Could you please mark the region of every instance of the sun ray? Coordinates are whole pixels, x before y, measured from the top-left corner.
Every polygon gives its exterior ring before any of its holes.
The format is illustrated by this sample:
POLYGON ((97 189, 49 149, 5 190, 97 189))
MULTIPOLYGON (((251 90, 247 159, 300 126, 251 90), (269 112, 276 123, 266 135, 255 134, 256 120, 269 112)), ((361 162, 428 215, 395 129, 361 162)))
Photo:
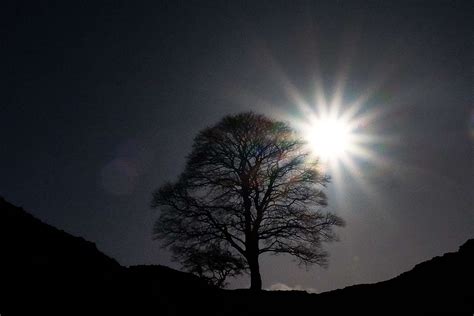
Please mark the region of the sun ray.
POLYGON ((351 103, 343 104, 343 96, 344 80, 339 81, 331 100, 327 100, 320 80, 316 86, 315 100, 317 105, 311 106, 309 102, 305 102, 292 86, 292 99, 297 101, 297 106, 300 111, 304 109, 304 113, 290 119, 291 123, 304 135, 313 156, 319 158, 322 170, 331 176, 336 192, 343 193, 347 188, 349 178, 354 180, 359 188, 375 203, 377 203, 377 187, 371 184, 371 180, 364 175, 366 171, 364 165, 369 164, 379 167, 390 164, 389 160, 382 156, 385 145, 391 141, 388 136, 374 133, 374 126, 378 119, 384 115, 383 110, 368 110, 364 108, 374 91, 369 89, 362 95, 358 97, 351 103))

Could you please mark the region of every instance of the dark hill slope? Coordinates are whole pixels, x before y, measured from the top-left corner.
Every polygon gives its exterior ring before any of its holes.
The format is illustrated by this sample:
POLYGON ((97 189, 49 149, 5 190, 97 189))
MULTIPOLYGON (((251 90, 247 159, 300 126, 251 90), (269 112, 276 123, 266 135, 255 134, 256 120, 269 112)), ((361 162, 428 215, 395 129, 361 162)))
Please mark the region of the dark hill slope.
POLYGON ((419 264, 409 271, 389 280, 373 284, 351 286, 344 289, 323 293, 317 297, 329 304, 341 301, 349 302, 352 306, 356 306, 361 309, 367 309, 396 312, 401 314, 413 312, 424 313, 437 313, 450 314, 456 312, 464 312, 471 315, 474 311, 474 239, 470 239, 460 247, 458 252, 448 253, 419 264))
POLYGON ((103 291, 116 279, 116 275, 124 269, 114 260, 100 252, 94 244, 79 237, 75 237, 67 233, 42 222, 31 215, 0 198, 0 251, 2 255, 0 267, 2 290, 6 292, 2 297, 10 300, 23 298, 27 299, 44 297, 40 304, 50 304, 50 300, 56 298, 69 297, 68 293, 72 295, 82 294, 81 289, 90 288, 87 295, 94 296, 103 291))
POLYGON ((375 284, 357 285, 321 294, 308 294, 304 292, 274 292, 264 291, 257 293, 246 290, 234 290, 226 291, 214 289, 195 276, 162 266, 142 266, 122 267, 114 260, 100 252, 93 243, 71 235, 44 223, 0 198, 0 315, 70 315, 74 314, 135 315, 287 315, 309 314, 313 315, 354 314, 400 315, 411 314, 453 314, 472 315, 474 310, 472 303, 474 299, 474 240, 469 240, 456 252, 443 255, 419 264, 409 271, 393 279, 375 284))
POLYGON ((69 234, 52 226, 42 222, 26 212, 22 209, 14 206, 0 198, 0 240, 2 248, 2 252, 6 252, 9 255, 2 258, 2 264, 12 266, 25 265, 39 267, 62 267, 67 266, 72 269, 79 268, 82 270, 90 270, 99 271, 119 269, 120 267, 117 261, 105 255, 98 250, 95 244, 80 237, 76 237, 69 234))
POLYGON ((80 310, 88 314, 98 306, 106 308, 108 312, 120 313, 133 308, 132 314, 138 310, 148 309, 153 310, 150 306, 173 304, 174 298, 179 298, 182 293, 199 292, 211 289, 207 284, 193 275, 162 266, 142 266, 122 267, 118 262, 99 251, 95 244, 80 237, 76 237, 40 221, 20 208, 15 206, 0 198, 0 315, 25 314, 30 308, 42 314, 70 314, 80 310))
POLYGON ((458 252, 448 253, 417 265, 411 270, 392 279, 374 284, 357 285, 338 290, 317 294, 308 294, 304 292, 264 292, 257 294, 245 290, 227 291, 219 293, 222 297, 217 301, 223 302, 221 306, 227 306, 227 315, 302 315, 308 314, 315 315, 347 315, 351 314, 360 315, 468 315, 472 316, 474 312, 474 239, 470 239, 460 247, 458 252))

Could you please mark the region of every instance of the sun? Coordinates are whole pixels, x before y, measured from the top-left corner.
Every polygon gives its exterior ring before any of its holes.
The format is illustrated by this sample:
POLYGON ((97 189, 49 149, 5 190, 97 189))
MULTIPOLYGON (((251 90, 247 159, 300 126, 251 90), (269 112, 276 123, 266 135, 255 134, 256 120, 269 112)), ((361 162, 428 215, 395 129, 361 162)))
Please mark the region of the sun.
POLYGON ((280 119, 289 123, 306 144, 305 149, 307 161, 314 165, 319 171, 331 177, 337 190, 343 191, 349 179, 355 180, 370 196, 375 191, 366 179, 364 168, 370 166, 376 168, 385 168, 393 162, 385 153, 386 149, 393 141, 397 141, 396 137, 382 132, 381 119, 387 116, 388 112, 381 106, 375 107, 372 98, 377 90, 377 84, 370 85, 359 94, 344 95, 344 89, 347 76, 343 74, 336 81, 332 91, 332 96, 329 98, 320 79, 316 81, 313 97, 309 100, 304 97, 289 80, 285 80, 285 89, 293 106, 291 110, 277 111, 275 115, 280 119))
POLYGON ((335 179, 341 178, 344 169, 356 178, 360 178, 360 169, 358 165, 363 162, 372 162, 378 164, 382 163, 381 158, 373 149, 385 142, 385 137, 381 135, 375 135, 367 129, 378 116, 377 112, 371 111, 360 113, 363 105, 362 99, 358 99, 354 102, 344 104, 339 97, 329 102, 317 102, 312 106, 307 103, 299 103, 301 114, 290 119, 291 123, 306 142, 311 158, 318 158, 321 170, 333 174, 335 179))
POLYGON ((353 135, 351 133, 350 125, 341 118, 321 117, 311 118, 305 133, 307 140, 312 150, 317 155, 324 161, 339 159, 351 149, 353 135))

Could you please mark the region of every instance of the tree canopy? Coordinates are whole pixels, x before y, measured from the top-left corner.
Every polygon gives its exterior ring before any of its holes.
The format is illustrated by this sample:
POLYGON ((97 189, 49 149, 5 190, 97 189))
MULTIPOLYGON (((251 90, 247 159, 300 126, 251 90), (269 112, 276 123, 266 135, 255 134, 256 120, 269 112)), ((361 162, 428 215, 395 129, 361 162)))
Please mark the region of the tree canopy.
POLYGON ((324 190, 330 179, 319 171, 318 161, 312 158, 306 148, 305 143, 287 123, 274 120, 252 112, 247 112, 225 117, 214 126, 204 129, 195 137, 192 150, 187 159, 185 168, 177 181, 165 184, 153 193, 152 206, 160 209, 160 215, 154 227, 154 237, 163 241, 163 246, 171 249, 175 259, 190 271, 213 280, 218 285, 224 284, 224 278, 250 271, 251 289, 261 289, 262 285, 258 257, 263 253, 288 254, 296 258, 300 264, 326 266, 328 254, 323 247, 323 243, 338 240, 333 228, 344 225, 344 221, 336 215, 322 210, 328 203, 324 190))

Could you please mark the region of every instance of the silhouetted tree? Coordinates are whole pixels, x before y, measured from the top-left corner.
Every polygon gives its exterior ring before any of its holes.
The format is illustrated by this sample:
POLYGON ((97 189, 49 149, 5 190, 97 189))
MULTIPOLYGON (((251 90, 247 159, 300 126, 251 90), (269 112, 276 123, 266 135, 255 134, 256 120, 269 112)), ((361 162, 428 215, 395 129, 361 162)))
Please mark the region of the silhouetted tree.
POLYGON ((220 271, 231 269, 235 275, 244 270, 250 271, 252 289, 260 290, 262 286, 258 257, 263 253, 288 254, 297 258, 300 264, 310 264, 326 265, 328 253, 322 248, 322 243, 337 240, 333 226, 343 226, 344 222, 339 216, 320 210, 327 205, 327 198, 322 190, 328 182, 328 177, 319 173, 317 161, 311 160, 304 143, 286 123, 270 119, 264 116, 249 112, 225 117, 217 124, 200 132, 195 139, 191 153, 188 157, 184 172, 180 176, 177 182, 165 184, 154 193, 151 207, 157 207, 162 211, 154 227, 155 238, 163 240, 163 246, 171 249, 175 258, 196 273, 196 269, 203 269, 200 274, 216 269, 205 260, 215 260, 220 271))
POLYGON ((211 284, 221 288, 227 286, 226 279, 229 277, 234 277, 242 274, 246 267, 245 261, 240 257, 236 256, 228 250, 216 244, 212 244, 202 248, 184 248, 180 250, 177 248, 174 249, 175 254, 175 258, 180 258, 184 268, 190 272, 195 274, 204 279, 211 284))

